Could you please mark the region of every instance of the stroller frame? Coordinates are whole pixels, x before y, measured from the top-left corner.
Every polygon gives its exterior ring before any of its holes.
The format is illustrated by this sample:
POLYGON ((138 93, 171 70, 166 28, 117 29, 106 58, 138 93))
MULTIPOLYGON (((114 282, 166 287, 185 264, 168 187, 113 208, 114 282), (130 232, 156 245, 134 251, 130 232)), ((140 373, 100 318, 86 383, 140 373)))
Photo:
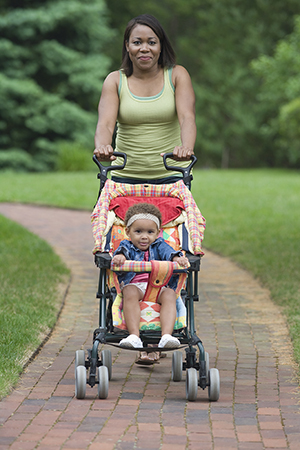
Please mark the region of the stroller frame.
MULTIPOLYGON (((199 301, 198 286, 198 272, 200 271, 201 255, 186 253, 190 266, 187 271, 186 289, 182 290, 180 295, 186 307, 186 326, 179 330, 174 330, 173 335, 179 339, 181 345, 185 347, 185 361, 183 361, 182 352, 173 351, 172 360, 172 381, 182 381, 182 371, 186 371, 186 398, 191 401, 196 401, 198 386, 204 390, 208 386, 208 396, 210 401, 218 401, 220 388, 219 370, 215 368, 209 369, 209 355, 204 349, 203 343, 196 333, 194 315, 194 302, 199 301), (199 359, 197 362, 197 348, 199 352, 199 359)), ((111 265, 111 256, 106 252, 96 252, 95 257, 95 264, 100 269, 98 287, 96 296, 99 300, 99 327, 94 330, 92 348, 88 350, 88 356, 86 360, 84 350, 77 350, 75 356, 75 395, 77 399, 85 398, 86 383, 93 387, 98 384, 98 398, 107 398, 109 381, 112 375, 112 359, 110 350, 102 350, 100 360, 98 350, 99 344, 109 344, 116 345, 129 333, 123 330, 115 331, 113 323, 112 306, 117 294, 115 287, 109 289, 107 285, 107 272, 111 265)), ((146 330, 140 330, 140 337, 144 345, 143 349, 134 349, 148 352, 157 351, 166 351, 166 349, 148 346, 158 343, 161 335, 160 331, 146 330)), ((98 196, 98 200, 110 170, 120 170, 125 167, 127 158, 125 153, 114 152, 114 156, 119 156, 125 159, 122 166, 103 166, 94 155, 93 159, 99 168, 98 179, 100 179, 100 188, 98 196)), ((190 165, 186 168, 168 166, 166 158, 172 158, 172 153, 166 153, 162 159, 167 170, 175 170, 182 173, 185 185, 190 189, 192 179, 191 170, 197 160, 196 156, 192 155, 190 165)), ((173 273, 183 272, 175 269, 173 273)))

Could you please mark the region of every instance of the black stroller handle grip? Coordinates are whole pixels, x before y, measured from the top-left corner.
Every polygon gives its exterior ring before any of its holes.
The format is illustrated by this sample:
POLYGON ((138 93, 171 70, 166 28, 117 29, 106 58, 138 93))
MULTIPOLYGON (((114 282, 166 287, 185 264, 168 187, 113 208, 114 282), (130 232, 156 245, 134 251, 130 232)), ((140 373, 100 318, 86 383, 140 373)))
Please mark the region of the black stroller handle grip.
POLYGON ((105 175, 106 176, 109 171, 114 170, 123 170, 127 162, 127 156, 125 153, 121 152, 113 152, 113 156, 120 157, 124 159, 124 161, 122 165, 116 165, 106 166, 102 165, 95 155, 93 155, 93 160, 100 170, 101 174, 105 175))
POLYGON ((193 154, 190 158, 191 162, 188 167, 184 168, 185 167, 174 166, 170 166, 166 163, 167 158, 173 158, 173 154, 174 153, 171 152, 163 154, 163 158, 164 165, 166 169, 166 170, 170 170, 175 171, 182 173, 183 179, 184 184, 189 188, 187 189, 191 189, 191 182, 193 178, 190 172, 191 172, 192 167, 194 166, 197 161, 197 157, 193 154))
POLYGON ((193 153, 190 158, 191 162, 188 167, 185 168, 176 166, 171 166, 167 164, 166 159, 169 158, 173 158, 173 153, 171 152, 167 153, 166 152, 163 156, 163 160, 166 170, 169 170, 181 172, 183 175, 184 176, 189 175, 192 168, 195 164, 197 162, 197 158, 193 153))
POLYGON ((119 156, 125 160, 121 166, 103 166, 103 164, 97 159, 96 155, 93 155, 93 160, 95 164, 97 164, 98 167, 100 171, 97 176, 98 180, 100 180, 100 186, 97 200, 99 199, 101 192, 104 186, 107 179, 107 174, 112 170, 123 170, 126 165, 127 160, 127 156, 126 153, 120 152, 113 152, 114 157, 115 156, 119 156))
POLYGON ((98 167, 100 171, 97 176, 98 179, 100 179, 100 187, 98 197, 99 198, 101 192, 104 186, 107 179, 107 175, 109 171, 114 170, 120 170, 124 169, 125 166, 127 161, 127 156, 125 153, 121 152, 113 152, 113 156, 120 157, 124 159, 124 161, 122 165, 114 165, 106 166, 102 165, 95 155, 93 155, 93 160, 98 167))

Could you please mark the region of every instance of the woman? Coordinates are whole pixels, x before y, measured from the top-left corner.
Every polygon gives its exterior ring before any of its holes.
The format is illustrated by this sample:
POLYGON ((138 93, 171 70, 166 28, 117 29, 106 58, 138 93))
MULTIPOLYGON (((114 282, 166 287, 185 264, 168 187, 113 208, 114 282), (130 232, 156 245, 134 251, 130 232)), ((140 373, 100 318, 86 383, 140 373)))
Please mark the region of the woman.
POLYGON ((132 19, 128 24, 124 34, 121 70, 110 73, 104 82, 98 109, 99 117, 95 137, 95 148, 94 153, 100 161, 111 160, 113 164, 122 164, 113 155, 112 140, 116 122, 117 124, 116 151, 121 151, 127 154, 127 164, 122 172, 112 171, 112 180, 133 183, 143 182, 158 183, 173 182, 179 179, 178 172, 166 172, 162 160, 162 155, 167 152, 173 152, 175 161, 171 165, 187 166, 190 158, 193 153, 196 137, 195 110, 195 97, 189 73, 182 67, 175 64, 175 54, 165 32, 157 19, 150 15, 145 14, 132 19))
MULTIPOLYGON (((181 177, 178 172, 166 171, 162 159, 164 153, 174 152, 172 166, 186 167, 194 150, 196 135, 195 112, 195 97, 190 77, 185 68, 176 64, 175 53, 164 30, 156 18, 147 14, 132 19, 128 24, 124 34, 121 70, 110 73, 104 82, 98 109, 99 116, 95 136, 95 148, 94 153, 100 161, 112 161, 112 165, 118 165, 124 162, 113 155, 114 150, 127 153, 127 166, 121 171, 112 171, 112 181, 125 182, 132 184, 144 183, 159 184, 177 182, 181 177), (116 146, 112 148, 112 141, 116 123, 117 123, 116 146)), ((159 361, 159 354, 141 352, 137 361, 140 364, 152 364, 159 361)))

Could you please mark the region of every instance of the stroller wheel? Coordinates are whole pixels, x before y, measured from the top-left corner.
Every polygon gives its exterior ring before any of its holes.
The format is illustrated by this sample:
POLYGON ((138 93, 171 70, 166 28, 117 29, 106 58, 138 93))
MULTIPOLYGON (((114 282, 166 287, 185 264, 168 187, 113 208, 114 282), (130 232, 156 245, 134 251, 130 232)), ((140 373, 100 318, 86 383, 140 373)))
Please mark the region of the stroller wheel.
POLYGON ((183 358, 182 353, 179 351, 174 351, 172 357, 172 380, 176 382, 181 381, 182 377, 182 370, 183 362, 182 364, 183 358))
POLYGON ((77 350, 75 354, 75 375, 76 373, 76 368, 79 366, 85 366, 85 354, 84 350, 77 350))
POLYGON ((205 356, 206 368, 206 381, 208 384, 209 370, 209 356, 208 352, 205 352, 205 356))
POLYGON ((106 399, 108 395, 109 381, 109 376, 108 369, 105 365, 98 367, 98 397, 101 399, 106 399))
POLYGON ((83 399, 85 398, 86 390, 86 369, 84 366, 80 365, 81 366, 76 367, 75 376, 75 397, 78 399, 83 399))
POLYGON ((195 401, 197 397, 198 385, 198 381, 197 370, 194 368, 188 368, 186 372, 186 396, 187 400, 191 401, 195 401))
POLYGON ((216 401, 219 399, 220 391, 220 380, 219 373, 218 369, 214 368, 213 368, 209 370, 209 379, 208 396, 210 401, 216 401))
POLYGON ((109 380, 111 380, 112 374, 112 355, 110 350, 103 350, 101 353, 101 359, 102 365, 107 367, 108 370, 109 380))

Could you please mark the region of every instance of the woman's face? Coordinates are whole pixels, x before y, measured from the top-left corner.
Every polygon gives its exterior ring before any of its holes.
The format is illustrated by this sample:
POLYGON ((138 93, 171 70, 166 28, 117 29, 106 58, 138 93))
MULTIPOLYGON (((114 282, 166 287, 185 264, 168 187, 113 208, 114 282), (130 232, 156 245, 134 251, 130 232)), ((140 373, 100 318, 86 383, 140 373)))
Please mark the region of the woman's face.
POLYGON ((161 47, 160 41, 158 37, 150 27, 143 25, 138 24, 133 28, 129 37, 129 41, 126 43, 126 47, 133 65, 133 69, 146 70, 150 70, 157 67, 159 58, 160 57, 161 47))

